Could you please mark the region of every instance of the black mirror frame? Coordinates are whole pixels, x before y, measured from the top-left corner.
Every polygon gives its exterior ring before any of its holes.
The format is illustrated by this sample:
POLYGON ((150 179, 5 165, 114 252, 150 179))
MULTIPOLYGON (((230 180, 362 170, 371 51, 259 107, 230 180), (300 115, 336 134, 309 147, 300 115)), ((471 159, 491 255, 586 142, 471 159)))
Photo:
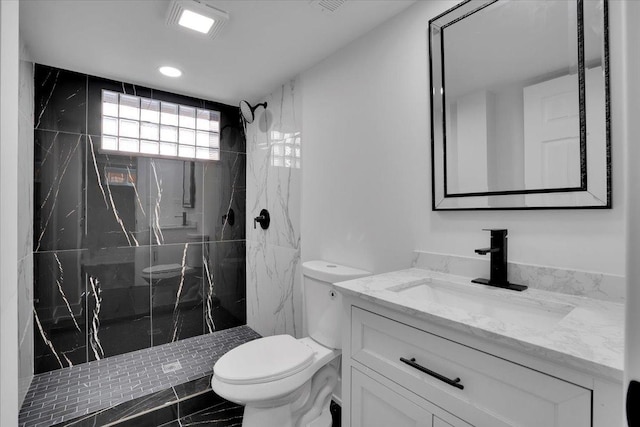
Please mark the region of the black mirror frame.
POLYGON ((434 54, 439 55, 439 59, 443 63, 444 51, 442 36, 438 45, 431 36, 440 32, 442 28, 452 24, 475 12, 501 0, 466 0, 430 20, 429 19, 428 36, 430 92, 432 207, 432 211, 463 210, 528 210, 551 209, 608 209, 612 208, 611 177, 610 104, 608 12, 608 0, 603 0, 603 56, 605 100, 606 174, 606 201, 589 192, 587 176, 586 149, 585 87, 583 8, 583 0, 575 0, 578 10, 578 31, 580 104, 581 186, 574 188, 561 188, 450 194, 446 191, 446 153, 445 118, 443 112, 441 121, 437 116, 438 109, 444 111, 444 75, 442 71, 443 64, 434 62, 434 54), (528 206, 518 205, 518 201, 526 194, 543 194, 552 199, 556 193, 561 201, 562 195, 571 194, 584 199, 584 203, 579 202, 575 205, 555 203, 528 206), (436 87, 434 76, 440 75, 440 86, 436 87), (437 173, 441 173, 441 179, 437 180, 437 173), (488 206, 489 200, 492 205, 488 206), (449 205, 445 203, 448 199, 449 205))

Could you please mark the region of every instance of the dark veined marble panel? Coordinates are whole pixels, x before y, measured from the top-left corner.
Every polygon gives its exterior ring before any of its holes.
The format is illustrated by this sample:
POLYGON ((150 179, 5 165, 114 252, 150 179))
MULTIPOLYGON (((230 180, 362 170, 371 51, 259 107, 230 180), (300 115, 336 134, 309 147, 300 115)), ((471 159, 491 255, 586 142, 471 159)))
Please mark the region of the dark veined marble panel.
POLYGON ((202 179, 204 163, 171 159, 155 159, 149 159, 149 188, 148 195, 150 202, 149 226, 151 243, 157 245, 184 243, 201 240, 200 236, 208 234, 203 202, 208 196, 202 194, 205 190, 202 179))
POLYGON ((150 347, 153 333, 150 308, 150 286, 144 273, 151 263, 151 252, 148 246, 143 247, 119 248, 85 251, 82 263, 86 275, 87 315, 87 343, 89 360, 98 360, 108 357, 150 347))
POLYGON ((244 267, 246 258, 246 241, 231 241, 227 242, 210 242, 204 246, 208 254, 207 275, 205 275, 204 292, 205 297, 205 324, 206 332, 220 330, 239 325, 246 324, 246 272, 244 267))
POLYGON ((66 132, 80 134, 86 132, 87 76, 83 74, 73 72, 42 65, 36 63, 34 79, 35 98, 34 125, 35 129, 39 129, 66 132))
POLYGON ((84 136, 64 133, 36 130, 34 138, 34 197, 35 201, 34 224, 34 252, 42 251, 78 249, 83 248, 85 196, 82 178, 85 170, 86 141, 84 136))
POLYGON ((210 403, 208 407, 192 414, 181 416, 177 425, 184 427, 189 426, 229 427, 241 427, 243 418, 244 407, 228 401, 224 400, 213 393, 213 391, 203 395, 203 399, 209 399, 210 403))
POLYGON ((34 348, 35 360, 34 367, 35 373, 39 373, 76 365, 87 361, 86 336, 87 332, 86 317, 86 298, 84 276, 81 263, 82 251, 58 251, 34 253, 34 348))
MULTIPOLYGON (((205 100, 184 95, 177 94, 157 89, 153 89, 151 94, 152 98, 157 100, 179 104, 193 107, 202 108, 208 108, 205 100)), ((217 106, 209 109, 220 111, 220 107, 224 105, 221 104, 212 103, 217 106)))
POLYGON ((137 398, 96 412, 72 421, 58 424, 56 426, 65 426, 88 427, 111 425, 115 423, 119 426, 134 426, 138 427, 147 426, 151 427, 158 426, 169 422, 177 418, 178 414, 178 405, 173 389, 169 388, 150 395, 137 398))
POLYGON ((245 227, 246 219, 246 154, 222 151, 220 161, 203 163, 203 182, 204 228, 208 230, 207 237, 208 241, 239 240, 245 239, 246 231, 245 227))
POLYGON ((154 334, 153 339, 153 345, 157 345, 172 342, 202 334, 204 330, 203 319, 204 299, 203 290, 203 277, 205 270, 203 263, 203 244, 199 242, 168 244, 152 247, 152 257, 154 261, 147 277, 151 287, 152 313, 154 334))
POLYGON ((150 235, 149 224, 154 211, 150 203, 149 189, 150 159, 104 152, 100 150, 101 138, 89 135, 88 140, 86 173, 87 211, 86 225, 87 235, 85 247, 92 249, 98 249, 120 247, 137 247, 149 244, 150 235))

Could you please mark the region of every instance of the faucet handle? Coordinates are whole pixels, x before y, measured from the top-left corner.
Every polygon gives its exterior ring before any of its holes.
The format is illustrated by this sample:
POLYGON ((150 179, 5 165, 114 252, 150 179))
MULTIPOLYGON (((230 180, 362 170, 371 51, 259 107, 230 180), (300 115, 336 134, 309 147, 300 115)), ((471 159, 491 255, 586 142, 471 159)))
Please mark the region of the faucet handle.
POLYGON ((501 249, 497 248, 478 248, 480 249, 475 249, 474 252, 480 255, 486 255, 486 254, 498 252, 501 249))
MULTIPOLYGON (((492 243, 495 239, 502 240, 506 240, 508 234, 508 230, 506 229, 483 229, 483 231, 490 231, 491 235, 492 243)), ((494 246, 493 242, 491 246, 494 246)))

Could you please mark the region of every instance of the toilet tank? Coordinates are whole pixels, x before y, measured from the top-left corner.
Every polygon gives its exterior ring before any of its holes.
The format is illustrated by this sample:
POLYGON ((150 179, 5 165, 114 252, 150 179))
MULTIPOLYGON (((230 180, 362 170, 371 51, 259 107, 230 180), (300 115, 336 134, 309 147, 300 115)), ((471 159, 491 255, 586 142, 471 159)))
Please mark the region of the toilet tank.
POLYGON ((304 295, 304 310, 306 323, 309 336, 319 343, 327 347, 337 349, 342 347, 342 310, 342 295, 332 289, 332 284, 339 282, 371 275, 370 272, 321 260, 315 260, 302 263, 304 295))

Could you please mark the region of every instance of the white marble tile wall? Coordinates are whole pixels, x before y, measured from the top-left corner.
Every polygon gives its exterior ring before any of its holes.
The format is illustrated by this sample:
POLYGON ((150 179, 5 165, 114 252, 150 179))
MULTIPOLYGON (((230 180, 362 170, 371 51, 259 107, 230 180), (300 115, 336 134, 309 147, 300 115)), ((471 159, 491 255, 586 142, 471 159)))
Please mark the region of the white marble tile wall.
POLYGON ((246 184, 247 234, 247 324, 262 335, 287 334, 302 336, 302 318, 300 248, 301 144, 301 102, 297 79, 284 84, 259 102, 267 101, 267 110, 260 107, 255 111, 256 117, 253 123, 247 125, 247 177, 246 184), (264 207, 270 212, 271 223, 268 229, 254 228, 253 220, 264 207))
POLYGON ((19 89, 19 129, 18 168, 19 174, 18 185, 18 266, 18 322, 19 354, 19 402, 23 401, 33 375, 34 346, 33 331, 33 234, 33 197, 34 119, 34 84, 33 63, 21 59, 19 73, 20 84, 19 89))
MULTIPOLYGON (((617 302, 624 302, 625 296, 625 281, 623 276, 542 266, 520 263, 508 262, 508 281, 528 286, 532 288, 617 302)), ((480 277, 488 278, 489 272, 489 258, 484 259, 418 251, 414 251, 413 267, 421 268, 450 274, 473 278, 480 277)))

